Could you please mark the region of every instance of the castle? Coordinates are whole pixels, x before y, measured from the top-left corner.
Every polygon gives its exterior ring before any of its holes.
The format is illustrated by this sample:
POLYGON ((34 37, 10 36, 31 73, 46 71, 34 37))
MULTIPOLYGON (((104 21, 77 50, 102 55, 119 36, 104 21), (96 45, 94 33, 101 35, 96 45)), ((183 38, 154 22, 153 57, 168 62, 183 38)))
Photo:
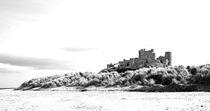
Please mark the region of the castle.
POLYGON ((107 68, 111 68, 126 69, 136 69, 144 67, 164 67, 171 66, 172 64, 172 57, 171 52, 165 52, 165 56, 160 56, 157 58, 156 59, 156 54, 154 53, 154 49, 148 50, 142 49, 137 53, 139 53, 139 57, 137 58, 131 58, 128 60, 119 61, 118 63, 114 64, 109 64, 108 63, 107 68))

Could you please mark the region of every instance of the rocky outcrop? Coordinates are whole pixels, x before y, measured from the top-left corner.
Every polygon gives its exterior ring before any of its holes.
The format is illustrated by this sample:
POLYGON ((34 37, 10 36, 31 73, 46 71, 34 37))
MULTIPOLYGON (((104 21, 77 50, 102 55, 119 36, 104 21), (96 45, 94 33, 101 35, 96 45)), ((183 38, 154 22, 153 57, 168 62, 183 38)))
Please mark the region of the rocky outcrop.
POLYGON ((210 85, 210 65, 202 65, 204 66, 192 67, 188 67, 186 68, 182 66, 169 67, 161 68, 143 68, 136 70, 128 70, 124 72, 118 72, 113 70, 111 71, 106 71, 97 73, 87 72, 70 73, 68 74, 57 75, 45 77, 33 79, 25 82, 20 85, 16 90, 23 90, 42 89, 46 89, 60 87, 72 87, 87 88, 92 86, 95 87, 103 87, 107 88, 112 87, 116 87, 120 88, 127 87, 129 88, 129 91, 197 91, 197 89, 196 85, 210 85))

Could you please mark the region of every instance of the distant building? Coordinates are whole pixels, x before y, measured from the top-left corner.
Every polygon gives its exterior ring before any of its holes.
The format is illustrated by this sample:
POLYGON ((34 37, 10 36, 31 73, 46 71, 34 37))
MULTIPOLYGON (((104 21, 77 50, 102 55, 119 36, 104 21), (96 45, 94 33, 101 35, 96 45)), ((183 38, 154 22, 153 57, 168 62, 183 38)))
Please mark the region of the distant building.
POLYGON ((119 61, 118 63, 114 64, 109 64, 108 63, 107 68, 114 68, 112 67, 116 68, 123 69, 123 68, 136 69, 144 67, 164 67, 171 66, 172 64, 172 57, 171 52, 165 52, 165 56, 160 56, 157 58, 156 59, 156 54, 154 53, 154 49, 148 50, 142 49, 140 50, 139 51, 139 57, 137 58, 131 58, 128 60, 119 61))

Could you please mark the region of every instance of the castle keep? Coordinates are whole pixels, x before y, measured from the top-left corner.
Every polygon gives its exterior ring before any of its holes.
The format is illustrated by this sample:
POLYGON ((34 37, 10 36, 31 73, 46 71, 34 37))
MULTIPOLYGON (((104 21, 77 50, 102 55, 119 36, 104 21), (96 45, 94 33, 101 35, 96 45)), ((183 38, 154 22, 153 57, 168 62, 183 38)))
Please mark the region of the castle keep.
POLYGON ((108 63, 107 68, 111 68, 115 67, 121 69, 127 68, 128 69, 136 69, 144 67, 164 67, 171 66, 172 64, 172 57, 171 52, 165 52, 165 55, 164 56, 160 56, 157 58, 156 59, 156 54, 154 53, 154 49, 148 50, 142 49, 137 53, 139 53, 139 57, 137 58, 131 58, 128 60, 119 61, 118 63, 114 64, 109 64, 108 63))

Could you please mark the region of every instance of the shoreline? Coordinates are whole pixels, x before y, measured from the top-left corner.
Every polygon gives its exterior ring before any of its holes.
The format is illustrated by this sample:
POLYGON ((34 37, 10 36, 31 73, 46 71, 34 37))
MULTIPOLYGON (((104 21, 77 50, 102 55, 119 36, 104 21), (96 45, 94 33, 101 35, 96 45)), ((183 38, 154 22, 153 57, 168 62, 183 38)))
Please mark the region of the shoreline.
POLYGON ((167 86, 157 85, 155 86, 139 86, 131 87, 133 86, 119 87, 106 87, 102 86, 98 87, 94 86, 86 87, 65 87, 65 86, 53 88, 40 88, 26 89, 20 90, 12 89, 15 91, 77 91, 81 92, 88 91, 118 91, 135 92, 210 92, 210 85, 177 85, 167 86))

